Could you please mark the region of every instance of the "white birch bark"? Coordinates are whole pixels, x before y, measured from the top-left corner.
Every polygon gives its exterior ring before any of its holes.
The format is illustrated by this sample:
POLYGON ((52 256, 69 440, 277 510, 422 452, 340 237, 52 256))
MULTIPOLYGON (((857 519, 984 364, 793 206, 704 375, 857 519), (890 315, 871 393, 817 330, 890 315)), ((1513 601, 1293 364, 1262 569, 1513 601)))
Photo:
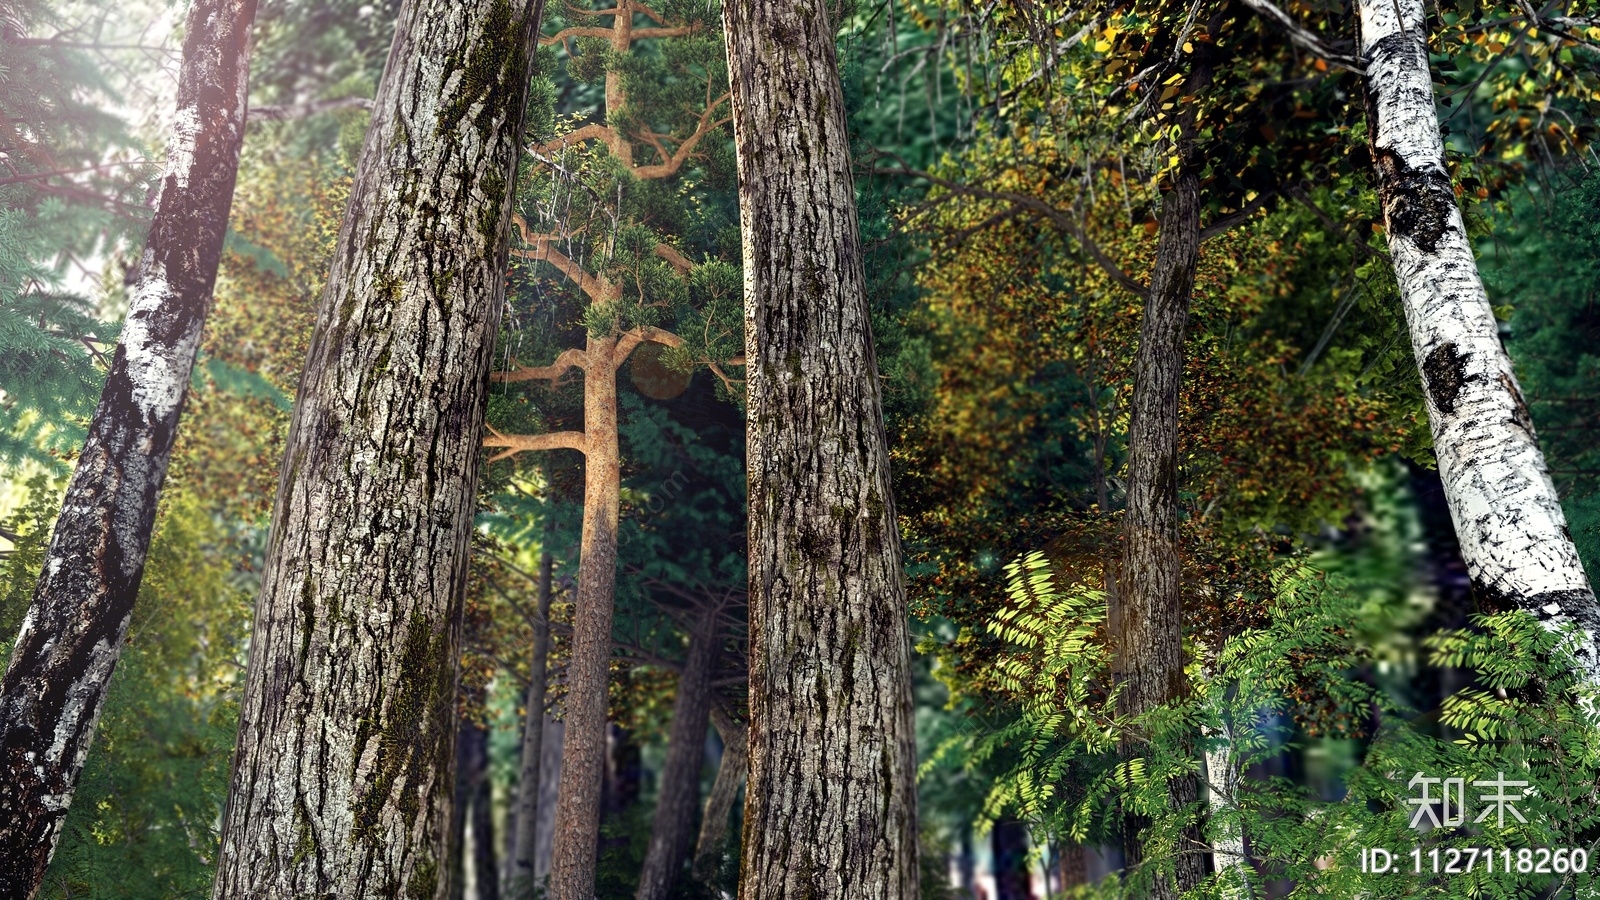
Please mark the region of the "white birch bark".
POLYGON ((256 0, 196 0, 187 17, 176 114, 155 211, 123 330, 83 449, 66 492, 37 585, 0 688, 0 898, 30 898, 36 892, 56 846, 127 630, 143 573, 157 507, 221 257, 245 125, 249 42, 256 0))
POLYGON ((1476 595, 1487 607, 1526 609, 1552 629, 1577 622, 1586 635, 1577 653, 1590 678, 1600 677, 1595 635, 1600 616, 1537 442, 1529 413, 1505 353, 1447 172, 1428 63, 1424 0, 1359 0, 1361 51, 1367 62, 1367 113, 1372 155, 1385 212, 1387 239, 1427 400, 1438 463, 1450 511, 1476 595))

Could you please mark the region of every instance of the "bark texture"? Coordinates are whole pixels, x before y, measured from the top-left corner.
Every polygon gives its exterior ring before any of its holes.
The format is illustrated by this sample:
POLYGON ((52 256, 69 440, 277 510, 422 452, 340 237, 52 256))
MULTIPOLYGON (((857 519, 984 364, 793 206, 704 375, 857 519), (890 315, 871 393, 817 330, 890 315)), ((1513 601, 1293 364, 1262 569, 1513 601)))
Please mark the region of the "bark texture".
POLYGON ((571 656, 567 673, 566 727, 548 892, 549 900, 593 900, 603 781, 606 764, 609 666, 611 656, 620 497, 620 460, 617 429, 616 338, 589 337, 585 353, 589 363, 584 369, 585 499, 580 542, 580 558, 571 656))
POLYGON ((529 685, 525 697, 525 718, 520 753, 519 775, 516 798, 509 818, 512 837, 510 844, 506 894, 512 898, 530 894, 534 887, 538 812, 541 787, 542 750, 549 642, 548 616, 552 597, 553 556, 546 550, 541 555, 538 582, 537 608, 533 629, 529 685))
POLYGON ((246 118, 249 40, 256 0, 196 0, 187 16, 173 135, 169 139, 158 203, 107 380, 57 519, 38 583, 0 687, 0 897, 29 898, 35 894, 54 851, 126 633, 142 576, 157 506, 218 269, 232 200, 246 118))
POLYGON ((1385 213, 1387 239, 1426 396, 1439 469, 1452 518, 1476 595, 1491 608, 1527 610, 1553 629, 1576 622, 1587 636, 1578 654, 1591 679, 1600 678, 1596 644, 1600 613, 1577 553, 1483 287, 1446 167, 1427 56, 1425 9, 1421 0, 1360 0, 1361 53, 1366 61, 1366 104, 1372 156, 1385 213))
POLYGON ((832 22, 827 5, 793 0, 742 0, 723 5, 734 113, 743 239, 748 396, 750 763, 743 845, 742 900, 902 900, 918 896, 914 734, 911 713, 907 610, 879 382, 864 289, 864 276, 832 22))
POLYGON ((710 719, 724 746, 717 774, 707 798, 701 821, 692 868, 695 878, 702 883, 712 883, 721 864, 723 844, 726 839, 730 817, 740 788, 746 777, 748 758, 748 729, 730 716, 719 706, 712 706, 710 719))
POLYGON ((636 893, 636 900, 666 900, 687 858, 694 815, 698 805, 701 770, 703 765, 711 700, 711 678, 717 653, 714 616, 706 616, 709 621, 693 631, 678 684, 651 834, 636 893))
MULTIPOLYGON (((1119 711, 1126 716, 1140 715, 1181 696, 1186 688, 1183 669, 1178 489, 1178 434, 1184 339, 1198 261, 1200 238, 1200 191, 1194 139, 1194 114, 1192 105, 1181 121, 1181 133, 1174 150, 1179 159, 1171 189, 1163 196, 1160 229, 1149 292, 1143 311, 1128 434, 1128 483, 1123 532, 1123 558, 1114 613, 1116 676, 1120 684, 1119 711)), ((1206 876, 1201 855, 1181 852, 1175 860, 1176 880, 1160 878, 1151 886, 1153 900, 1175 900, 1181 892, 1194 887, 1206 876)), ((1143 863, 1145 817, 1131 813, 1124 824, 1124 850, 1129 871, 1143 863)), ((1169 792, 1172 806, 1183 807, 1198 799, 1198 779, 1188 776, 1173 779, 1169 792)), ((1195 95, 1211 82, 1209 67, 1201 60, 1184 85, 1186 95, 1195 95)), ((1124 745, 1124 756, 1137 755, 1136 746, 1124 745)), ((1188 837, 1199 842, 1200 834, 1192 828, 1188 837)))
POLYGON ((512 196, 541 0, 475 0, 443 4, 409 0, 403 6, 325 288, 290 430, 251 645, 251 656, 214 895, 219 900, 314 896, 319 898, 442 897, 447 888, 444 865, 452 790, 455 679, 488 372, 502 303, 512 196))

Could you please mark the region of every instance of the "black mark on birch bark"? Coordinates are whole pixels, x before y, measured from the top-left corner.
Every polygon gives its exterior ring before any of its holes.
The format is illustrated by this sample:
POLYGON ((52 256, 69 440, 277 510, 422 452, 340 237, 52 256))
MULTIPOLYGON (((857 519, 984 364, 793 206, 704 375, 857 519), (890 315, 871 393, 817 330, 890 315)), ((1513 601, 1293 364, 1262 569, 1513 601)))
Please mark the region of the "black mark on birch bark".
POLYGON ((1432 169, 1416 169, 1411 167, 1394 151, 1384 148, 1376 151, 1375 162, 1381 179, 1388 187, 1385 207, 1389 226, 1395 234, 1409 239, 1425 252, 1434 253, 1439 241, 1450 227, 1450 214, 1454 211, 1455 197, 1449 178, 1444 172, 1432 169))
POLYGON ((1441 413, 1453 415, 1457 401, 1465 383, 1471 378, 1466 371, 1467 356, 1461 353, 1454 342, 1445 342, 1430 352, 1422 365, 1422 369, 1430 399, 1441 413))

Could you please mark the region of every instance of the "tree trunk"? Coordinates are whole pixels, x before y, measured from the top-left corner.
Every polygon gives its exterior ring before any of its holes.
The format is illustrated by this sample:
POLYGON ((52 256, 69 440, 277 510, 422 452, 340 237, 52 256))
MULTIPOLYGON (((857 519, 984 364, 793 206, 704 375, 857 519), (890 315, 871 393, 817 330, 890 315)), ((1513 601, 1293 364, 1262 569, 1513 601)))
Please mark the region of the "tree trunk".
POLYGON ((997 900, 1032 900, 1030 871, 1028 864, 1028 834, 1026 826, 1022 822, 1009 820, 996 823, 991 832, 991 847, 997 900))
POLYGON ((249 42, 256 0, 196 0, 187 17, 174 129, 168 145, 158 203, 107 380, 57 519, 38 583, 0 687, 0 897, 32 898, 53 854, 98 719, 108 683, 123 644, 143 572, 162 485, 213 290, 233 196, 246 117, 249 42))
POLYGON ((723 744, 723 751, 717 774, 707 798, 697 842, 693 864, 694 877, 699 881, 708 884, 714 881, 721 864, 722 849, 726 838, 729 820, 740 786, 744 782, 748 761, 748 732, 745 726, 737 722, 718 705, 712 705, 709 716, 723 744))
POLYGON ((636 893, 636 900, 665 900, 678 877, 687 854, 695 810, 698 804, 701 770, 703 766, 711 696, 711 676, 717 653, 715 615, 707 615, 708 622, 693 630, 678 684, 666 756, 661 773, 659 794, 652 825, 652 832, 636 893))
POLYGON ((488 730, 473 722, 474 763, 475 771, 471 783, 471 799, 470 816, 472 839, 472 861, 477 900, 499 900, 500 895, 495 847, 492 808, 492 787, 489 777, 488 730))
POLYGON ((1422 0, 1361 0, 1359 7, 1362 54, 1367 61, 1366 104, 1372 156, 1385 213, 1386 235, 1426 396, 1440 475, 1475 593, 1491 608, 1527 610, 1552 629, 1576 622, 1586 634, 1579 656, 1591 679, 1600 678, 1596 642, 1600 611, 1579 559, 1482 284, 1446 167, 1426 49, 1426 17, 1422 0))
POLYGON ((564 748, 565 721, 546 715, 544 725, 541 751, 539 805, 535 843, 535 863, 534 870, 535 884, 540 884, 549 875, 553 853, 556 808, 558 804, 558 792, 564 748))
POLYGON ((608 700, 620 492, 620 462, 617 427, 615 337, 589 338, 586 350, 588 362, 584 369, 585 493, 572 649, 568 670, 565 737, 548 896, 552 900, 593 900, 604 769, 606 764, 608 700))
MULTIPOLYGON (((1180 119, 1181 134, 1173 149, 1179 159, 1171 189, 1163 197, 1160 230, 1149 291, 1142 318, 1128 436, 1128 481, 1124 528, 1124 548, 1114 627, 1116 639, 1115 674, 1122 687, 1118 711, 1126 717, 1144 714, 1184 693, 1178 491, 1178 433, 1184 338, 1199 255, 1201 201, 1196 154, 1194 108, 1192 103, 1180 119)), ((1159 878, 1151 886, 1153 900, 1175 900, 1179 893, 1195 887, 1205 876, 1203 861, 1198 854, 1181 853, 1174 859, 1177 879, 1159 878)), ((1130 813, 1124 824, 1123 840, 1127 869, 1131 872, 1144 861, 1143 831, 1149 822, 1145 816, 1130 813)), ((1198 779, 1191 774, 1175 778, 1168 787, 1171 805, 1184 808, 1198 799, 1198 779)), ((1201 92, 1211 81, 1203 47, 1184 89, 1189 96, 1201 92)), ((1188 828, 1185 835, 1198 846, 1201 836, 1196 828, 1188 828)), ((1126 742, 1121 750, 1125 756, 1137 755, 1137 746, 1126 742)))
POLYGON ((538 586, 537 610, 533 627, 530 679, 525 698, 526 709, 520 755, 519 777, 515 803, 511 812, 509 829, 513 837, 510 843, 506 894, 513 898, 531 895, 535 885, 535 864, 544 717, 549 641, 548 617, 552 594, 553 556, 547 550, 541 554, 538 586))
POLYGON ((790 0, 750 0, 723 4, 738 159, 746 305, 750 593, 750 767, 743 846, 742 900, 880 900, 918 896, 914 734, 911 713, 907 609, 877 366, 870 327, 842 95, 828 5, 790 0))
POLYGON ((409 0, 403 6, 317 319, 289 436, 260 595, 214 895, 219 900, 295 896, 338 898, 443 896, 455 732, 455 683, 487 382, 503 295, 514 182, 541 0, 475 0, 444 4, 409 0))
POLYGON ((488 730, 478 723, 464 719, 460 724, 456 752, 457 765, 454 809, 452 815, 451 898, 465 898, 467 866, 471 866, 475 890, 473 900, 498 900, 499 894, 494 860, 491 788, 488 777, 488 730))

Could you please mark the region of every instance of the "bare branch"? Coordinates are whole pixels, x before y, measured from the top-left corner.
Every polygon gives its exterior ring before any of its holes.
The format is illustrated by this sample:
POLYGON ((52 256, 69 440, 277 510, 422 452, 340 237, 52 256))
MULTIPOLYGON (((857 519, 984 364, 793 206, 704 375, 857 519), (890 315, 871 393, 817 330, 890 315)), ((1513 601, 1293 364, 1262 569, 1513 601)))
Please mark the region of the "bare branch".
POLYGON ((487 449, 506 448, 501 452, 489 458, 491 463, 510 458, 521 452, 561 449, 571 449, 586 453, 586 437, 582 432, 570 431, 555 432, 537 435, 506 435, 486 424, 491 435, 483 439, 482 446, 487 449))
POLYGON ((1366 75, 1361 59, 1333 51, 1319 37, 1302 26, 1294 19, 1268 0, 1244 0, 1245 5, 1264 18, 1276 24, 1286 32, 1290 42, 1325 60, 1333 65, 1359 75, 1366 75))
POLYGON ((898 168, 875 166, 868 170, 874 174, 898 175, 923 179, 955 194, 983 199, 1002 200, 1045 217, 1073 238, 1086 253, 1118 284, 1141 298, 1148 298, 1148 289, 1121 270, 1087 234, 1081 225, 1068 213, 1034 196, 1010 191, 994 191, 953 181, 912 167, 897 155, 877 151, 878 155, 890 157, 900 164, 898 168))
POLYGON ((613 351, 613 366, 618 369, 639 344, 648 341, 658 343, 675 348, 683 346, 685 340, 672 332, 650 326, 644 326, 629 330, 620 337, 613 351))
POLYGON ((1273 193, 1265 193, 1259 195, 1237 211, 1219 217, 1209 225, 1201 229, 1199 239, 1203 242, 1224 233, 1254 217, 1255 213, 1264 208, 1277 195, 1273 193))
POLYGON ((561 352, 551 366, 535 367, 519 365, 510 371, 491 373, 491 381, 504 383, 537 380, 559 381, 566 372, 574 368, 585 371, 588 362, 585 350, 570 348, 561 352))
POLYGON ((512 248, 511 255, 521 258, 545 262, 553 266, 577 284, 584 293, 594 302, 605 303, 614 301, 620 297, 620 288, 602 276, 592 275, 555 247, 555 243, 562 236, 550 234, 531 233, 525 220, 519 215, 513 215, 513 222, 519 232, 524 243, 530 245, 530 249, 512 248))

